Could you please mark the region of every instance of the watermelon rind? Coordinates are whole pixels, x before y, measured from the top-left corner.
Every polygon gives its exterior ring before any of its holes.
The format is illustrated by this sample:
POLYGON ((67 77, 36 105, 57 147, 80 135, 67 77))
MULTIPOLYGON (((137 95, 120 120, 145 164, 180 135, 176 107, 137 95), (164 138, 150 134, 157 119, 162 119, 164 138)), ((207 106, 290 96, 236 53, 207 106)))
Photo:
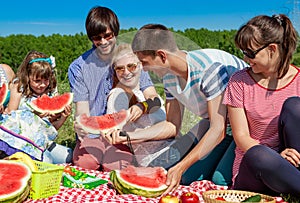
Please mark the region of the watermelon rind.
MULTIPOLYGON (((38 99, 34 100, 33 101, 28 103, 28 106, 35 111, 41 113, 48 113, 53 114, 62 113, 60 112, 64 111, 65 106, 70 105, 72 103, 73 99, 73 93, 68 92, 61 95, 57 95, 61 97, 63 96, 67 96, 69 97, 68 100, 64 101, 64 103, 61 103, 59 107, 56 105, 51 105, 51 109, 47 108, 43 108, 42 106, 39 106, 35 103, 37 103, 38 99), (55 107, 55 109, 52 108, 55 107)), ((44 99, 48 99, 50 104, 51 104, 51 99, 52 100, 58 97, 52 97, 52 98, 47 95, 44 95, 40 98, 44 99)))
POLYGON ((5 83, 3 83, 0 88, 0 105, 3 105, 5 102, 6 101, 9 90, 8 89, 8 85, 5 83))
POLYGON ((122 129, 125 124, 127 123, 127 119, 129 116, 129 112, 126 110, 122 110, 119 112, 111 114, 107 114, 100 116, 87 116, 86 114, 82 114, 78 116, 77 116, 76 120, 82 128, 84 130, 89 133, 94 134, 100 134, 104 135, 105 134, 109 131, 115 129, 122 129), (123 118, 121 119, 116 122, 116 120, 112 119, 115 115, 117 117, 119 116, 123 118), (107 123, 110 127, 105 127, 105 123, 107 123), (103 120, 103 122, 100 121, 103 120))
MULTIPOLYGON (((21 186, 15 191, 11 192, 7 194, 0 195, 0 202, 18 202, 15 200, 18 200, 24 198, 24 199, 28 196, 29 192, 29 187, 32 174, 32 173, 29 167, 25 164, 21 162, 18 162, 6 160, 0 160, 0 168, 4 167, 4 165, 6 165, 10 164, 13 171, 15 168, 16 167, 21 167, 25 168, 27 173, 23 175, 25 176, 20 180, 21 184, 21 186), (26 197, 23 196, 26 195, 26 197)), ((1 185, 2 187, 5 183, 5 180, 1 180, 0 186, 1 185)))
POLYGON ((145 197, 154 198, 160 196, 168 187, 168 186, 164 184, 157 188, 153 188, 145 187, 138 185, 130 183, 127 181, 121 178, 119 170, 112 170, 110 173, 110 179, 114 186, 117 191, 121 194, 133 194, 145 197))
POLYGON ((6 200, 2 201, 0 200, 1 203, 20 203, 25 201, 23 200, 26 200, 30 192, 30 186, 29 183, 21 194, 20 196, 16 196, 6 200))

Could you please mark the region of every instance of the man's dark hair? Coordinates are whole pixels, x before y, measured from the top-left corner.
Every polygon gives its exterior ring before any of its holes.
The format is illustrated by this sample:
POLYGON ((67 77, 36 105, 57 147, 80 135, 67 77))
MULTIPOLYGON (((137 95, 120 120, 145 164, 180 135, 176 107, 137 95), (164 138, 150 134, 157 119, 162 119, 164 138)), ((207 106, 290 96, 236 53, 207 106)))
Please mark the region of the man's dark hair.
POLYGON ((90 39, 94 36, 105 33, 109 28, 114 34, 114 36, 118 36, 120 27, 118 18, 116 14, 110 9, 105 7, 97 6, 91 9, 88 14, 86 19, 86 23, 85 24, 88 38, 90 39))

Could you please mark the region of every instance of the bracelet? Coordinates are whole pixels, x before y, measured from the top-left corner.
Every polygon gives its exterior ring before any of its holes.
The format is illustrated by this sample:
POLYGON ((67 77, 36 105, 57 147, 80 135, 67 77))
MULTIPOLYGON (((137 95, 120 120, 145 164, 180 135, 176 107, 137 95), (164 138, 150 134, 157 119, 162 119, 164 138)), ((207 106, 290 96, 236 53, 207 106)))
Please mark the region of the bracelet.
POLYGON ((143 105, 144 109, 143 113, 146 113, 148 109, 148 105, 147 101, 144 101, 140 103, 143 105))

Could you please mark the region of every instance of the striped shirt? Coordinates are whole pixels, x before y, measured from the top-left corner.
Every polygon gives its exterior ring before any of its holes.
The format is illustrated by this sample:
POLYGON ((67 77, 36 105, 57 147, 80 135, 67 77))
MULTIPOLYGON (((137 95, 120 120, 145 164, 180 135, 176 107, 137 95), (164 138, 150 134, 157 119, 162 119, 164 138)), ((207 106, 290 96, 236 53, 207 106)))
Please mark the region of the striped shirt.
POLYGON ((211 100, 220 95, 225 89, 231 75, 238 70, 240 70, 248 66, 244 61, 224 51, 215 49, 203 49, 199 50, 188 52, 186 58, 188 66, 188 78, 183 88, 180 86, 182 78, 172 74, 165 75, 163 79, 166 95, 166 99, 170 100, 175 98, 192 112, 204 118, 208 118, 207 109, 207 101, 211 100))
MULTIPOLYGON (((259 85, 249 74, 249 68, 235 73, 230 80, 226 91, 225 91, 223 103, 238 108, 243 108, 247 117, 249 128, 249 132, 251 137, 259 142, 260 144, 265 145, 277 151, 278 151, 279 147, 278 125, 278 121, 282 105, 287 98, 293 96, 300 96, 300 80, 299 69, 297 74, 289 84, 282 88, 274 90, 268 89, 259 85)), ((235 178, 238 172, 240 163, 244 154, 237 146, 235 151, 236 155, 233 168, 233 177, 235 178)))
MULTIPOLYGON (((112 76, 113 72, 111 66, 110 67, 111 62, 101 60, 97 55, 95 46, 93 47, 78 58, 72 62, 68 70, 68 77, 71 90, 74 94, 74 102, 85 101, 89 101, 90 115, 93 116, 97 116, 102 115, 106 113, 107 100, 107 96, 112 88, 112 76)), ((147 72, 142 71, 140 82, 140 86, 143 92, 147 87, 154 86, 147 72)))

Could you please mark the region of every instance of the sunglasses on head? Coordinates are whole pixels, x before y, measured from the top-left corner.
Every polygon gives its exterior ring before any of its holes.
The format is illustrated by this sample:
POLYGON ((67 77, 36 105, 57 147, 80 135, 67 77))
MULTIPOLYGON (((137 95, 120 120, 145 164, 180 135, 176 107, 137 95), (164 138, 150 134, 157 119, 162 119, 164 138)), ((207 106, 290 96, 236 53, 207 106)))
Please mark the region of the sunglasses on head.
POLYGON ((267 44, 262 47, 254 51, 249 49, 243 50, 242 51, 243 54, 247 57, 251 59, 254 59, 257 54, 262 50, 271 44, 267 44))
POLYGON ((114 70, 117 72, 115 73, 122 74, 126 71, 125 70, 126 67, 129 72, 134 72, 139 64, 138 62, 136 63, 131 63, 124 65, 120 66, 116 66, 115 65, 114 70))
POLYGON ((91 39, 94 41, 101 41, 103 39, 107 40, 107 41, 113 38, 114 37, 114 33, 112 32, 108 32, 110 33, 101 34, 96 36, 92 36, 91 39))

